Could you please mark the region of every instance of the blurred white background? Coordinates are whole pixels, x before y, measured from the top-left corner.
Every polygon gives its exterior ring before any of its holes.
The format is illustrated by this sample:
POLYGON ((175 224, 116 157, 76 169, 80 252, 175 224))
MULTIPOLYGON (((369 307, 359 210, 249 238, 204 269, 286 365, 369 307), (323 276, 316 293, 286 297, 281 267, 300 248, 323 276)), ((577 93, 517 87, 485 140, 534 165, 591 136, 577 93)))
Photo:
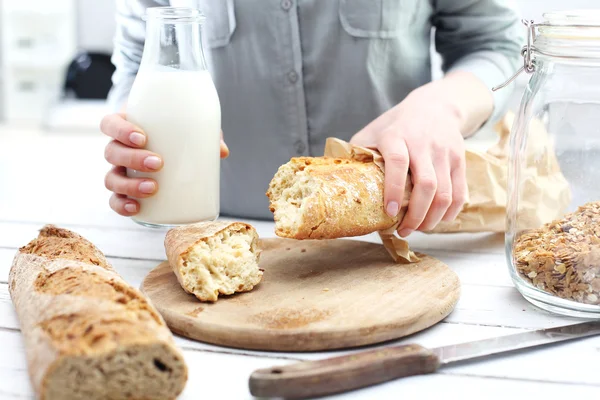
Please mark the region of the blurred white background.
POLYGON ((99 118, 108 111, 105 101, 106 93, 110 87, 110 75, 113 69, 110 59, 115 23, 115 0, 0 0, 0 123, 6 132, 18 134, 20 130, 42 129, 50 131, 54 130, 97 131, 99 118))
MULTIPOLYGON (((19 134, 20 130, 91 132, 97 133, 99 119, 109 110, 105 102, 105 94, 110 86, 112 41, 115 25, 115 2, 124 0, 0 0, 0 134, 19 134)), ((523 17, 539 21, 543 12, 564 9, 600 7, 598 0, 513 0, 523 17)), ((511 102, 511 109, 517 108, 527 76, 521 75, 511 102)), ((440 59, 435 58, 437 66, 440 59)))

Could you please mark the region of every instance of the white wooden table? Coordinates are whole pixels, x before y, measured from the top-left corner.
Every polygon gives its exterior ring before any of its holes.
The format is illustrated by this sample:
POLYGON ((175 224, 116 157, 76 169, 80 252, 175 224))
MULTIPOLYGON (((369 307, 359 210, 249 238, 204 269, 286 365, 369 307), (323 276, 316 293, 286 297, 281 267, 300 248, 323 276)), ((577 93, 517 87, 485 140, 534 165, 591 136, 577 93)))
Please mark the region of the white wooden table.
MULTIPOLYGON (((131 284, 138 287, 146 273, 165 258, 163 244, 164 232, 146 229, 112 212, 107 205, 108 193, 103 186, 103 174, 108 168, 103 159, 103 146, 107 141, 100 136, 67 134, 41 135, 25 131, 19 140, 9 139, 0 127, 0 398, 34 398, 28 378, 24 350, 18 323, 7 289, 8 272, 16 249, 32 239, 43 224, 52 223, 75 230, 93 242, 103 251, 120 274, 131 284)), ((333 397, 347 399, 394 399, 463 398, 474 394, 484 398, 573 398, 598 398, 600 394, 600 336, 536 350, 445 368, 432 375, 409 378, 333 397)), ((485 234, 431 235, 414 234, 410 239, 413 247, 440 259, 456 271, 462 281, 462 296, 453 313, 442 322, 425 331, 388 345, 413 342, 426 346, 437 346, 511 334, 530 329, 555 326, 574 322, 569 319, 552 315, 537 309, 524 300, 512 285, 505 262, 502 236, 485 234)), ((216 398, 225 399, 251 399, 247 379, 254 369, 306 359, 320 359, 344 352, 312 353, 271 353, 224 348, 176 337, 177 342, 184 352, 190 374, 182 399, 216 398)), ((262 238, 273 236, 272 222, 253 222, 262 238)), ((378 241, 375 236, 366 236, 363 240, 378 241)))

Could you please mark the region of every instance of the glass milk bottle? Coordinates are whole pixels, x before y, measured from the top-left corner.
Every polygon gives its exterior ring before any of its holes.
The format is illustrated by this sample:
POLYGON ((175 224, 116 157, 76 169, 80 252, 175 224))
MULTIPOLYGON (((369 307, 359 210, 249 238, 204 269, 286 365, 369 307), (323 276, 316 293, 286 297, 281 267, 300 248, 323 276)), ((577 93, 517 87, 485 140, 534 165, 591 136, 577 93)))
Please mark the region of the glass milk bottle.
POLYGON ((147 149, 160 155, 165 163, 160 171, 151 173, 127 170, 128 177, 156 179, 158 191, 151 197, 139 199, 140 211, 133 219, 143 225, 153 227, 179 225, 217 219, 219 212, 220 148, 221 115, 219 98, 205 62, 201 39, 201 27, 204 18, 199 10, 191 8, 158 7, 146 9, 146 37, 141 64, 129 97, 126 111, 127 119, 143 129, 147 136, 147 149))

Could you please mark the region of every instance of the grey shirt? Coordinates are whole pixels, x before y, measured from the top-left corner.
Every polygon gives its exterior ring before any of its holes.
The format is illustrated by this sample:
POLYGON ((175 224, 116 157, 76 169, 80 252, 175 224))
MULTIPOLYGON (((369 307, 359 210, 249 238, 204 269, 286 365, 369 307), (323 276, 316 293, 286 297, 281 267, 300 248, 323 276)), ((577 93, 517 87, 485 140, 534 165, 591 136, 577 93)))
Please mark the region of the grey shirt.
MULTIPOLYGON (((269 182, 279 166, 295 156, 322 156, 326 137, 333 136, 346 140, 378 116, 403 100, 408 93, 432 80, 430 52, 431 31, 435 28, 435 47, 443 57, 443 71, 460 70, 472 72, 490 88, 503 81, 518 68, 520 49, 523 37, 517 14, 505 0, 157 0, 119 0, 118 4, 117 29, 113 62, 116 66, 110 100, 117 109, 126 99, 140 64, 144 40, 144 23, 141 18, 146 7, 172 5, 198 5, 207 16, 204 29, 207 61, 220 98, 222 110, 222 128, 232 156, 222 162, 221 199, 221 214, 250 218, 272 218, 265 193, 269 182)), ((493 123, 504 111, 509 89, 494 93, 495 110, 488 123, 493 123)))

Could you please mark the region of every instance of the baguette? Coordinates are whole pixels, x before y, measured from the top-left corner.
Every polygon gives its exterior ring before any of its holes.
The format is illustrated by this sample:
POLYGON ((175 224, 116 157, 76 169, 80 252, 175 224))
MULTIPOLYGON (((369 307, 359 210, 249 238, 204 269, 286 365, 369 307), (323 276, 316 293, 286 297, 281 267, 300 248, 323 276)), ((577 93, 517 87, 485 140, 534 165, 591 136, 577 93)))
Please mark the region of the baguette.
POLYGON ((270 202, 270 209, 274 214, 276 234, 281 237, 297 239, 330 239, 363 235, 391 228, 404 216, 406 208, 402 207, 399 214, 393 218, 386 214, 383 203, 384 175, 380 168, 374 163, 354 160, 325 157, 298 157, 281 166, 271 181, 266 194, 270 202))
POLYGON ((174 399, 181 393, 187 380, 187 369, 182 355, 175 346, 172 336, 163 319, 140 292, 127 284, 111 267, 104 256, 91 242, 68 230, 48 225, 41 230, 38 237, 19 250, 14 259, 9 275, 9 292, 16 309, 24 339, 29 371, 32 384, 39 398, 44 400, 147 399, 174 399))
POLYGON ((217 221, 192 224, 171 229, 167 234, 165 240, 165 247, 169 263, 175 273, 180 284, 185 291, 196 296, 200 301, 217 302, 219 294, 231 295, 237 292, 244 292, 252 290, 261 280, 263 273, 258 266, 259 255, 258 244, 258 235, 251 225, 240 222, 232 222, 217 221))

